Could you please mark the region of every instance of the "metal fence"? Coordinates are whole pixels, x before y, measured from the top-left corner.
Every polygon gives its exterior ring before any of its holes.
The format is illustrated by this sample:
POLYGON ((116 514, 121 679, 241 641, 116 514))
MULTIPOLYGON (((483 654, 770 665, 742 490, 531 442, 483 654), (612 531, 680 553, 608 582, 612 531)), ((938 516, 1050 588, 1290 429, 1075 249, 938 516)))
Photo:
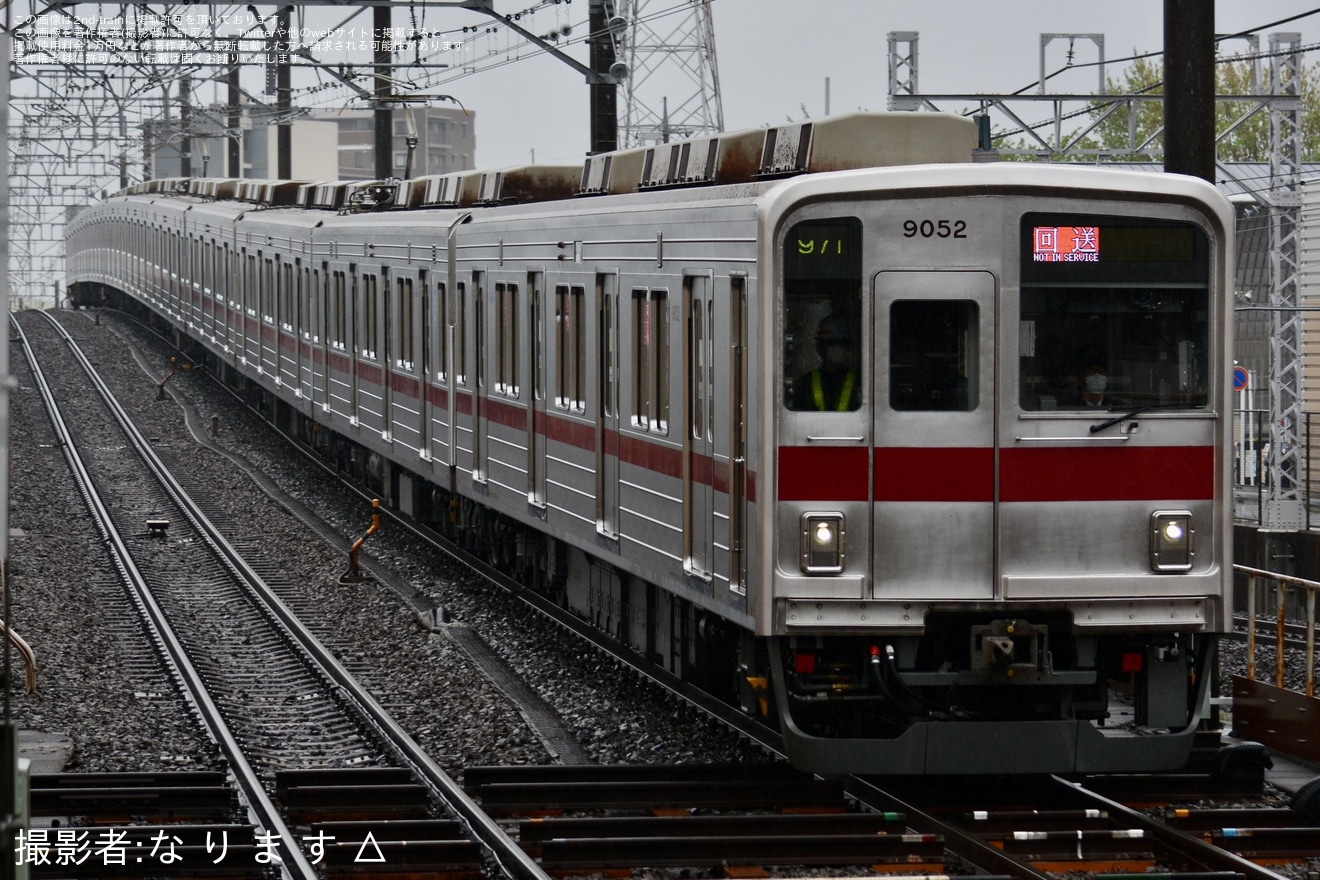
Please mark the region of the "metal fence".
POLYGON ((1315 697, 1315 663, 1316 597, 1320 587, 1318 582, 1234 564, 1234 571, 1247 576, 1246 610, 1247 618, 1246 626, 1248 649, 1246 678, 1256 681, 1256 655, 1257 625, 1263 613, 1267 621, 1272 618, 1275 624, 1275 686, 1285 688, 1287 630, 1290 621, 1301 623, 1305 632, 1305 695, 1315 697), (1289 609, 1296 609, 1300 604, 1306 610, 1299 615, 1289 609))

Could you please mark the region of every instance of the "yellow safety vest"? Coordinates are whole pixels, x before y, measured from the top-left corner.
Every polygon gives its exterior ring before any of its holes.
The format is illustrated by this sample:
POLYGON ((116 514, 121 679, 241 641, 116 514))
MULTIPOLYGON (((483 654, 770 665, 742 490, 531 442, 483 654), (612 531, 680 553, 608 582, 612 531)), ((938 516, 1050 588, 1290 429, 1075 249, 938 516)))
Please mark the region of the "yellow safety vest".
MULTIPOLYGON (((855 371, 850 369, 846 374, 839 395, 836 411, 843 412, 849 410, 856 377, 855 371)), ((811 373, 813 400, 818 411, 824 411, 829 408, 826 404, 821 372, 818 368, 811 373)))

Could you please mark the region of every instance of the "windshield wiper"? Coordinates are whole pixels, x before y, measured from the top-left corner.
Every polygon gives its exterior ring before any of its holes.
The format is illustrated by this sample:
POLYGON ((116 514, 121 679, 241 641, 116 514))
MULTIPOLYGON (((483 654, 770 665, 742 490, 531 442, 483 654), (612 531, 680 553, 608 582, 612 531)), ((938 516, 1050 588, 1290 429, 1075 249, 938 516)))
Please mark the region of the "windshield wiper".
POLYGON ((1204 402, 1185 402, 1183 403, 1161 404, 1148 404, 1137 407, 1129 411, 1096 424, 1091 425, 1089 430, 1092 434, 1097 433, 1142 413, 1154 409, 1177 409, 1203 406, 1204 402))

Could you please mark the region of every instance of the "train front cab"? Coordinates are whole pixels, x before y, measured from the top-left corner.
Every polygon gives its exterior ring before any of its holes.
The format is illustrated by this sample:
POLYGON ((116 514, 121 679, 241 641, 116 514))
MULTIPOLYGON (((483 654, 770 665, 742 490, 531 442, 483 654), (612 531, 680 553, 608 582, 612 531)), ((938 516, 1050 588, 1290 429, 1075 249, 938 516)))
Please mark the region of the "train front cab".
POLYGON ((1064 171, 1065 199, 1014 168, 921 171, 955 186, 941 197, 877 171, 871 194, 818 200, 809 185, 768 212, 778 300, 771 336, 782 344, 776 374, 775 498, 772 600, 762 605, 759 626, 769 634, 773 686, 791 760, 820 772, 931 773, 1150 770, 1182 767, 1208 699, 1218 633, 1228 626, 1229 524, 1226 517, 1227 307, 1230 213, 1209 184, 1166 179, 1149 185, 1098 171, 1064 171), (829 362, 843 360, 844 378, 829 375, 829 362))

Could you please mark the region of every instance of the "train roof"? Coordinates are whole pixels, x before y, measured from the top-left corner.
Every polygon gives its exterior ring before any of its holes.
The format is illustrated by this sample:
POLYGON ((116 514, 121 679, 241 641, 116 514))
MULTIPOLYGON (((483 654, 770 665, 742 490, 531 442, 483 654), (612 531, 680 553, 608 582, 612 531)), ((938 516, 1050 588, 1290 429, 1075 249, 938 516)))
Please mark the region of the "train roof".
POLYGON ((403 180, 305 182, 172 178, 148 181, 127 188, 116 195, 191 195, 213 200, 240 200, 263 207, 294 207, 347 213, 374 210, 481 207, 659 190, 773 181, 783 177, 837 170, 937 162, 970 162, 977 139, 976 124, 962 116, 940 113, 886 112, 849 114, 767 128, 722 134, 591 156, 580 165, 528 165, 497 170, 461 172, 403 180))

